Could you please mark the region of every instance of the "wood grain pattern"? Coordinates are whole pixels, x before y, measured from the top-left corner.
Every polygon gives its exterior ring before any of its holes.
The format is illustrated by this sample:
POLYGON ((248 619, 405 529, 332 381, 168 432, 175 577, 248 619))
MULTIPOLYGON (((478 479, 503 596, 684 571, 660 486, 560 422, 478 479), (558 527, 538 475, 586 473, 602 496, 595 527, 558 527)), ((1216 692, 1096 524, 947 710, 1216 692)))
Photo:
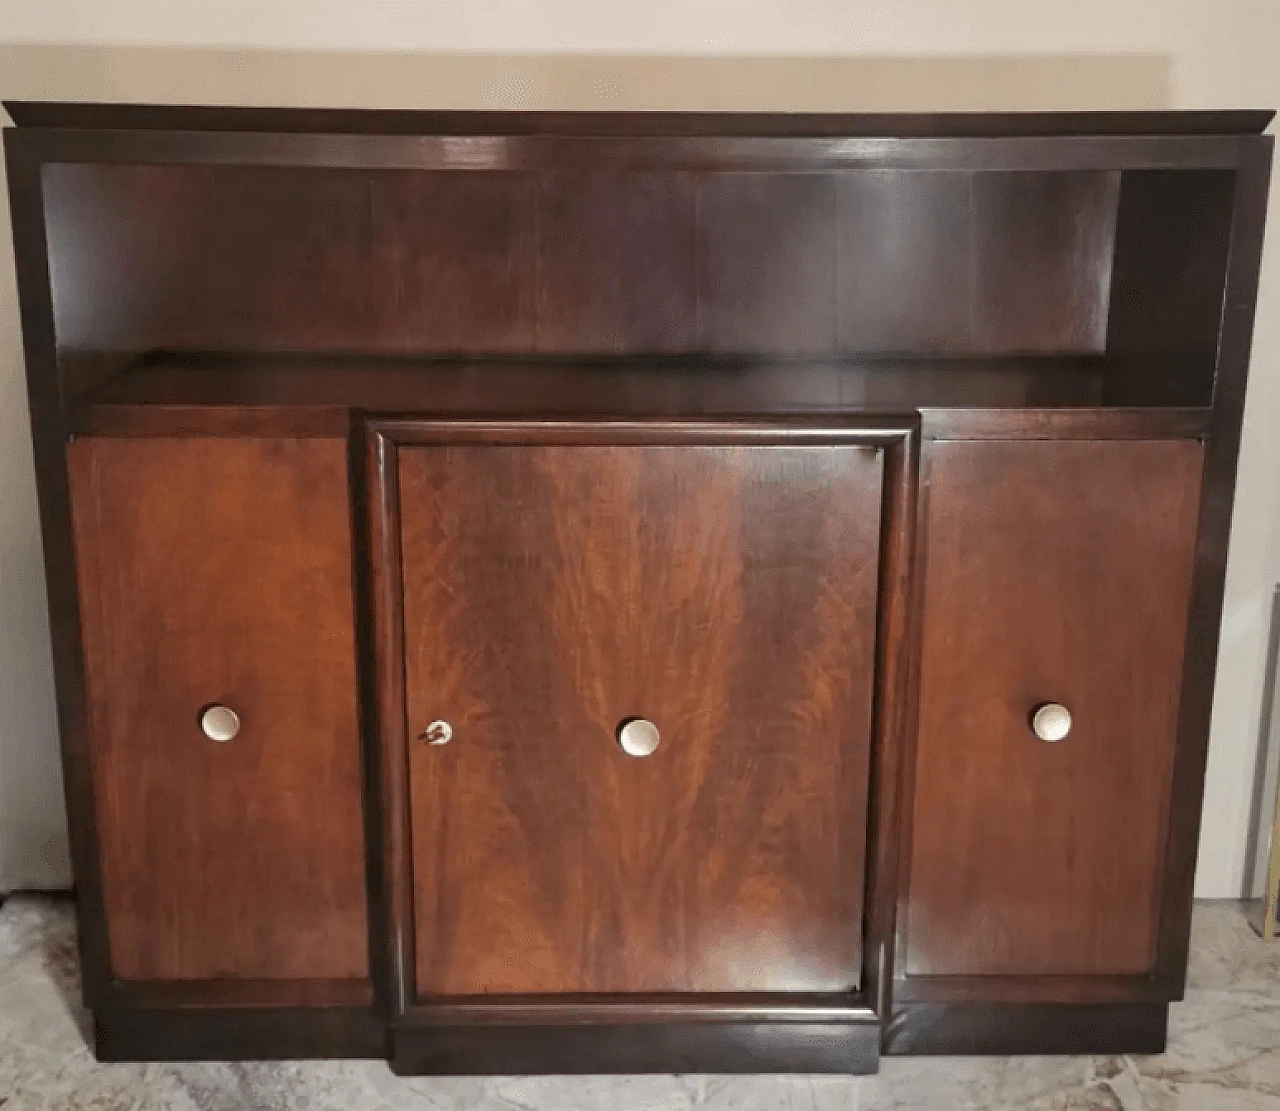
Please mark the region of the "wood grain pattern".
POLYGON ((462 172, 437 174, 389 173, 366 175, 373 240, 369 251, 350 261, 346 282, 365 297, 370 310, 370 326, 348 334, 340 349, 422 352, 527 352, 533 345, 536 323, 534 279, 537 247, 535 224, 538 201, 538 178, 533 174, 510 173, 480 174, 462 172))
MULTIPOLYGON (((642 413, 657 418, 796 414, 903 413, 919 408, 933 410, 933 420, 971 421, 1001 409, 1008 427, 1048 419, 1045 406, 1073 407, 1081 417, 1106 418, 1097 409, 1109 363, 1098 358, 868 360, 848 363, 677 359, 611 361, 603 360, 450 360, 210 355, 149 357, 90 393, 74 409, 71 424, 76 433, 116 435, 214 435, 347 436, 354 411, 519 416, 534 413, 594 416, 642 413), (1035 417, 1022 409, 1035 405, 1035 417)), ((1123 427, 1130 413, 1110 413, 1113 425, 1123 427)))
POLYGON ((930 501, 916 774, 903 971, 909 975, 1150 974, 1154 962, 1203 451, 1197 442, 1025 442, 937 443, 930 448, 930 501), (1029 729, 1029 714, 1045 700, 1066 704, 1076 720, 1067 740, 1043 743, 1029 729))
POLYGON ((330 169, 490 172, 565 170, 586 171, 704 171, 746 173, 808 173, 829 170, 871 170, 1097 171, 1163 169, 1241 169, 1252 146, 1266 138, 1228 134, 1121 134, 1048 137, 1028 136, 907 136, 861 137, 832 135, 616 136, 552 134, 448 136, 313 134, 308 135, 228 129, 203 132, 142 129, 130 132, 52 129, 17 130, 28 147, 45 162, 178 164, 330 169))
POLYGON ((67 163, 48 167, 45 185, 55 317, 62 350, 144 351, 156 347, 290 350, 313 345, 347 347, 353 333, 370 331, 368 288, 352 270, 352 261, 369 252, 371 239, 367 186, 359 174, 321 173, 301 189, 296 175, 280 168, 119 165, 96 167, 67 163))
POLYGON ((696 254, 697 188, 693 174, 567 173, 542 177, 538 223, 537 350, 554 353, 684 352, 696 349, 698 309, 696 254))
POLYGON ((789 174, 719 174, 706 176, 700 184, 698 233, 699 347, 712 352, 764 352, 791 355, 827 353, 835 350, 837 338, 838 193, 833 175, 789 174))
POLYGON ((533 341, 536 177, 518 174, 410 174, 336 170, 304 175, 287 168, 61 164, 50 168, 47 185, 55 309, 61 345, 68 350, 204 349, 457 352, 529 350, 533 341))
POLYGON ((973 355, 1101 353, 1104 347, 1119 173, 1065 171, 1049 173, 871 171, 841 174, 841 346, 844 350, 973 355))
POLYGON ((593 1025, 494 1027, 473 1023, 429 1028, 398 1027, 392 1034, 391 1069, 398 1075, 552 1075, 613 1073, 632 1074, 834 1073, 845 1076, 874 1073, 878 1069, 880 1029, 873 1020, 856 1023, 735 1022, 731 1023, 670 1022, 665 1024, 599 1023, 593 1025))
POLYGON ((69 449, 101 857, 112 969, 121 980, 363 979, 368 965, 346 458, 340 441, 77 440, 69 449), (222 745, 207 740, 197 725, 201 708, 216 701, 232 706, 242 718, 241 735, 222 745))
POLYGON ((898 1009, 884 1031, 882 1049, 886 1055, 934 1055, 957 1056, 1027 1054, 1107 1055, 1163 1053, 1166 1048, 1168 1005, 1108 1004, 951 1003, 947 1004, 911 1004, 898 1009))
POLYGON ((373 1010, 342 1007, 290 1008, 254 1008, 123 1010, 104 1010, 94 1014, 94 1053, 99 1061, 198 1061, 279 1060, 292 1061, 322 1058, 385 1058, 389 1043, 383 1018, 373 1010))
POLYGON ((926 438, 945 441, 974 440, 1138 440, 1201 439, 1210 431, 1213 410, 1205 408, 1092 408, 1083 406, 1074 408, 994 409, 929 409, 921 412, 923 433, 926 438))
POLYGON ((1267 135, 1252 145, 1234 184, 1221 318, 1215 361, 1213 424, 1207 437, 1194 587, 1187 630, 1187 678, 1180 710, 1173 792, 1167 847, 1169 867, 1161 917, 1161 931, 1156 973, 1159 980, 1180 997, 1185 985, 1190 940, 1196 855, 1204 797, 1203 788, 1207 763, 1237 465, 1249 369, 1274 143, 1267 135))
POLYGON ((1051 1006, 1061 1004, 1077 1005, 1164 1004, 1181 998, 1147 972, 1139 974, 1100 973, 1096 974, 932 975, 901 978, 893 985, 894 1004, 955 1004, 970 1003, 1051 1006))
POLYGON ((1226 172, 1143 171, 1124 174, 1120 194, 1106 343, 1117 364, 1107 379, 1105 398, 1109 404, 1210 405, 1212 398, 1237 176, 1226 172))
MULTIPOLYGON (((435 113, 18 104, 5 139, 86 990, 105 1057, 379 1052, 388 1015, 405 1024, 390 1043, 398 1068, 505 1070, 515 1061, 572 1068, 867 1064, 875 1034, 831 1014, 790 1026, 776 1003, 865 1002, 889 1017, 888 1048, 916 1052, 1159 1049, 1166 1007, 1183 986, 1224 577, 1272 148, 1267 113, 909 115, 435 113), (1020 627, 1025 602, 1055 574, 1063 585, 1049 633, 972 659, 933 642, 935 686, 1006 713, 990 685, 1001 661, 1031 685, 1033 663, 1083 659, 1088 712, 1117 723, 1087 771, 1059 745, 1063 776, 1017 764, 1000 728, 977 728, 977 753, 927 737, 930 783, 927 888, 896 890, 896 837, 893 754, 881 761, 887 683, 915 668, 881 642, 874 710, 864 954, 843 951, 831 927, 803 994, 776 992, 750 1016, 727 1013, 746 997, 675 989, 673 1009, 647 995, 450 999, 435 1031, 416 1027, 441 1001, 415 1006, 410 876, 396 776, 378 786, 379 742, 403 729, 403 666, 365 669, 366 847, 380 1015, 362 1008, 370 994, 353 917, 295 953, 293 925, 359 902, 360 879, 311 881, 359 867, 360 852, 287 828, 285 856, 309 874, 306 897, 264 852, 265 809, 247 811, 263 772, 286 798, 296 782, 268 762, 195 806, 170 786, 195 782, 163 727, 102 729, 153 707, 127 692, 212 673, 182 628, 219 601, 249 613, 253 576, 204 570, 223 557, 182 530, 252 518, 254 543, 295 573, 265 587, 292 599, 305 581, 279 530, 349 537, 335 516, 343 470, 273 511, 201 506, 187 451, 255 451, 275 437, 327 437, 285 452, 339 454, 361 409, 471 421, 461 439, 513 451, 503 420, 565 445, 582 443, 539 417, 556 408, 595 417, 640 458, 670 449, 671 417, 724 425, 717 446, 767 458, 824 441, 794 413, 834 425, 854 411, 923 412, 922 524, 959 538, 966 513, 1008 530, 970 543, 950 569, 960 587, 1012 566, 1013 599, 953 591, 948 635, 961 644, 1020 627), (929 500, 929 454, 997 451, 1040 456, 1038 496, 1019 492, 1018 468, 950 467, 951 509, 929 500), (101 567, 74 533, 67 470, 100 472, 111 514, 75 526, 107 535, 101 567), (177 450, 172 467, 88 467, 84 433, 157 440, 111 446, 122 455, 177 450), (1194 558, 1181 697, 1172 721, 1170 599, 1194 558), (1091 529, 1044 553, 1014 522, 1014 506, 1039 517, 1086 516, 1091 529), (172 957, 205 979, 118 979, 119 916, 146 977, 172 957), (112 597, 117 627, 147 616, 143 649, 114 659, 97 596, 112 597), (1204 442, 1198 529, 1167 491, 1197 470, 1198 447, 1204 442), (857 961, 864 977, 857 997, 807 991, 857 961), (913 968, 915 894, 937 919, 913 968), (787 425, 765 452, 749 425, 787 425), (1153 728, 1177 732, 1171 768, 1153 728), (183 514, 146 508, 152 487, 183 514), (1134 565, 1143 576, 1130 593, 1113 586, 1134 565), (1132 471, 1114 461, 1127 450, 1151 462, 1132 471), (172 576, 166 545, 195 570, 172 576), (226 905, 200 876, 235 890, 226 905), (1002 940, 1002 914, 1025 940, 1002 940), (209 848, 183 825, 205 822, 209 848)), ((542 887, 597 899, 593 938, 618 938, 632 913, 636 943, 564 974, 687 983, 682 962, 711 931, 666 927, 703 918, 695 863, 665 872, 688 880, 665 904, 615 896, 623 864, 654 890, 661 868, 626 840, 615 794, 586 792, 577 748, 569 769, 543 762, 524 791, 514 754, 475 775, 478 808, 549 796, 569 774, 569 796, 612 806, 601 843, 579 838, 611 866, 515 845, 551 882, 523 887, 499 870, 499 886, 534 909, 488 934, 539 950, 550 928, 574 959, 573 901, 557 921, 542 887)), ((810 951, 802 928, 857 909, 797 894, 768 870, 743 877, 765 915, 795 909, 767 941, 785 953, 810 951)), ((590 724, 591 704, 569 680, 610 663, 594 638, 501 680, 555 673, 543 696, 590 724)), ((357 579, 357 609, 400 611, 399 586, 378 579, 399 534, 373 511, 359 549, 381 553, 357 579)), ((885 540, 878 635, 911 643, 901 560, 885 540)), ((899 447, 872 437, 885 451, 885 536, 911 504, 899 447)), ((482 582, 564 583, 567 562, 550 549, 482 582)), ((701 656, 734 677, 699 688, 699 713, 710 718, 749 668, 710 646, 701 656)), ((703 603, 732 579, 756 514, 698 584, 703 603)), ((286 751, 348 775, 346 740, 308 747, 291 729, 286 751)), ((219 472, 251 503, 277 493, 239 464, 219 472)), ((557 518, 620 512, 618 481, 557 518)), ((344 809, 312 807, 318 773, 301 777, 303 817, 344 824, 344 809)), ((742 837, 749 856, 787 860, 792 840, 742 837)), ((730 840, 750 824, 743 792, 724 796, 730 840)), ((794 695, 796 662, 775 660, 780 706, 794 695)), ((772 952, 732 971, 744 983, 777 971, 772 952)), ((719 624, 672 633, 676 647, 715 642, 719 624)), ((301 629, 337 620, 323 608, 281 615, 301 629)), ((568 613, 567 592, 546 587, 538 616, 568 613)), ((457 866, 472 900, 488 878, 468 859, 457 866)), ((677 547, 700 532, 663 504, 677 547)), ((501 496, 475 482, 472 522, 501 496)), ((306 671, 295 648, 272 649, 281 670, 306 671)), ((802 535, 808 510, 794 503, 777 515, 802 535)), ((814 856, 795 884, 843 864, 814 856)), ((751 768, 781 783, 781 753, 751 768)), ((676 695, 691 702, 702 673, 691 668, 676 695)), ((678 798, 694 791, 697 769, 681 768, 678 798)), ((307 713, 294 686, 282 722, 307 713)), ((619 596, 629 563, 600 580, 619 596)), ((742 509, 712 481, 706 497, 742 509)), ((544 627, 521 651, 554 643, 544 627)))
POLYGON ((973 350, 974 260, 972 174, 953 172, 917 174, 905 170, 841 174, 839 305, 840 344, 843 349, 893 353, 951 354, 973 350))
POLYGON ((86 355, 160 349, 334 353, 463 354, 833 356, 839 354, 1099 354, 1103 351, 1119 173, 905 172, 745 173, 627 170, 411 171, 63 163, 50 167, 47 184, 55 311, 62 347, 85 363, 86 355))
POLYGON ((975 349, 982 352, 1012 354, 1099 352, 1104 350, 1120 173, 1046 173, 976 173, 973 178, 975 279, 973 321, 975 349))
POLYGON ((866 448, 796 448, 402 447, 400 468, 408 734, 416 738, 437 717, 452 722, 455 739, 444 748, 409 741, 418 990, 421 996, 478 993, 848 990, 858 982, 882 467, 878 453, 866 448), (646 760, 625 757, 614 738, 621 720, 646 715, 663 731, 662 746, 646 760))
POLYGON ((901 441, 885 450, 885 503, 882 521, 883 552, 877 634, 876 695, 873 717, 874 743, 870 773, 867 905, 865 916, 864 990, 867 1003, 884 1022, 892 1013, 896 950, 895 934, 900 883, 903 815, 909 796, 904 787, 907 778, 908 758, 914 729, 921 592, 919 588, 922 547, 918 542, 920 517, 921 443, 919 425, 905 429, 901 441))
POLYGON ((110 974, 105 912, 99 867, 98 824, 84 695, 84 665, 68 477, 66 417, 57 354, 43 196, 43 167, 36 150, 12 129, 3 134, 9 199, 13 218, 13 251, 18 288, 22 339, 49 614, 49 626, 70 850, 76 890, 77 936, 81 984, 86 1007, 98 1006, 110 974))

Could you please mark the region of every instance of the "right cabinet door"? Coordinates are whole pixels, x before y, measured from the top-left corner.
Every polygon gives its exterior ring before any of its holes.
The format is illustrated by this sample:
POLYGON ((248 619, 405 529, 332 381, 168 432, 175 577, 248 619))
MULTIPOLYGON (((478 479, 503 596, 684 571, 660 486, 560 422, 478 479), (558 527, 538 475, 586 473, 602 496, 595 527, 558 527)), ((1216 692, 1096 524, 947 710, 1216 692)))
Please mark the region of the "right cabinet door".
POLYGON ((1154 964, 1184 652, 1196 542, 1203 447, 1193 441, 956 441, 931 444, 919 721, 902 974, 909 976, 1123 975, 1148 973, 1154 964), (1046 704, 1053 708, 1040 725, 1039 736, 1032 717, 1046 704))

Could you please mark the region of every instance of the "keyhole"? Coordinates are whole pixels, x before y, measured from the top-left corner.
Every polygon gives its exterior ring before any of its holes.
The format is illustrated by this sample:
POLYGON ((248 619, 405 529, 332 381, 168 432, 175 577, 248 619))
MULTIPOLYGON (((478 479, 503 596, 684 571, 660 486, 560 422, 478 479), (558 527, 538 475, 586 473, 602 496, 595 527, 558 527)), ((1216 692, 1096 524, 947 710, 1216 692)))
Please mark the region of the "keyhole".
POLYGON ((419 739, 424 740, 431 745, 445 745, 452 739, 452 728, 448 722, 441 720, 437 720, 430 723, 424 731, 420 734, 419 739))

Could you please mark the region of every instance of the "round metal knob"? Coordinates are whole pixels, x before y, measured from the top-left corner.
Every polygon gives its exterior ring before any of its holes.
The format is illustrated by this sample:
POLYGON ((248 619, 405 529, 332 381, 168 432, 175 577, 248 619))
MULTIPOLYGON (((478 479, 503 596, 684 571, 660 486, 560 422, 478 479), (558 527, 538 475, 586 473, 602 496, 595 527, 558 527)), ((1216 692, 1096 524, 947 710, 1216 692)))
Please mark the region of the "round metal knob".
POLYGON ((1063 705, 1051 702, 1039 705, 1034 711, 1031 718, 1031 728, 1038 738, 1046 742, 1057 742, 1066 738, 1071 730, 1073 720, 1070 711, 1063 705))
POLYGON ((429 745, 445 745, 452 739, 453 731, 451 726, 447 721, 437 720, 430 723, 424 731, 419 735, 419 739, 426 741, 429 745))
POLYGON ((233 709, 223 705, 212 705, 203 710, 199 719, 200 728, 207 738, 215 742, 226 742, 232 740, 239 733, 241 725, 240 718, 233 709))
POLYGON ((620 726, 618 732, 618 741, 623 751, 628 755, 634 757, 647 757, 657 749, 660 739, 659 731, 653 723, 643 718, 633 718, 625 720, 620 726))

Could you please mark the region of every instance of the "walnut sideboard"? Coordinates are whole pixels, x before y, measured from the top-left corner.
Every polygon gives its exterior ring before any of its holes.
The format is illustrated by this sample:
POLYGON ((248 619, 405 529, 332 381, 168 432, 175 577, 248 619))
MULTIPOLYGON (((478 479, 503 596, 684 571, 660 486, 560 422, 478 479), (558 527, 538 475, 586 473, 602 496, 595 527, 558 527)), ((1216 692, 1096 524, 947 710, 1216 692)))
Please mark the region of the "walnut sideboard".
POLYGON ((47 572, 86 999, 102 1059, 386 1055, 398 1072, 869 1071, 882 1053, 1151 1052, 1164 1047, 1168 1006, 1182 994, 1225 564, 1271 155, 1267 112, 922 116, 418 113, 13 103, 5 142, 47 572))

